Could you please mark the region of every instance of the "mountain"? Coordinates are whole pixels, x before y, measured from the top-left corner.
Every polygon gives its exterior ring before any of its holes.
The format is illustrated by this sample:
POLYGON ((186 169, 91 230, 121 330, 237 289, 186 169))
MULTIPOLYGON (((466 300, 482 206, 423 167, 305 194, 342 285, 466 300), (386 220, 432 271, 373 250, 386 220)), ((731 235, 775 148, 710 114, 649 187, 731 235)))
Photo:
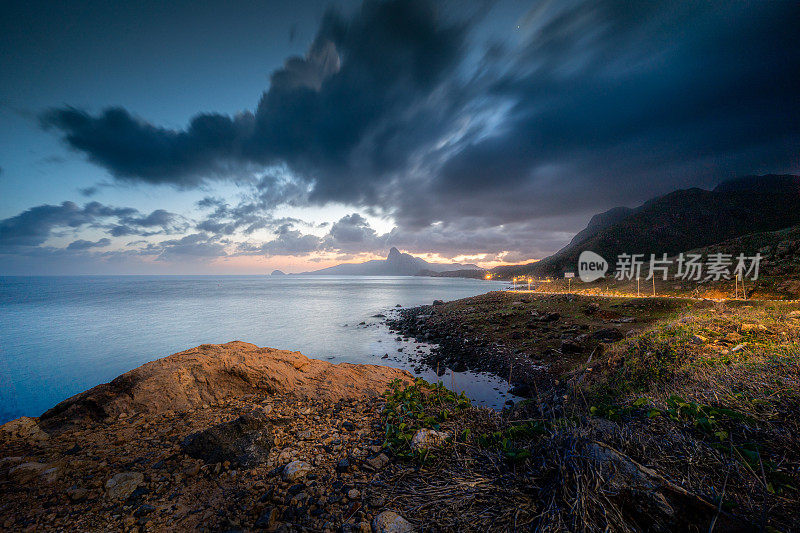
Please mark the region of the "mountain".
POLYGON ((735 256, 741 253, 751 256, 757 253, 761 254, 758 283, 750 281, 748 292, 752 295, 759 294, 755 297, 797 299, 800 294, 800 225, 774 231, 753 233, 690 251, 705 256, 717 253, 729 254, 735 256))
POLYGON ((570 242, 568 246, 575 246, 589 239, 599 233, 603 230, 623 220, 637 210, 623 206, 616 207, 602 213, 593 216, 590 220, 586 228, 576 234, 570 242))
POLYGON ((310 272, 302 273, 309 275, 376 275, 403 276, 412 276, 424 271, 440 272, 449 270, 470 269, 479 269, 477 265, 469 264, 465 265, 455 263, 451 264, 431 263, 406 253, 402 253, 393 246, 385 260, 373 260, 362 263, 346 263, 310 272))
POLYGON ((282 276, 287 275, 282 271, 277 269, 272 271, 271 276, 282 276))
POLYGON ((564 272, 575 270, 579 254, 586 249, 604 256, 613 269, 618 254, 660 254, 672 255, 754 233, 780 230, 800 223, 800 176, 788 175, 764 175, 738 178, 724 182, 711 191, 695 188, 680 190, 652 199, 635 209, 616 208, 593 217, 587 227, 575 236, 569 244, 554 254, 538 262, 497 268, 492 271, 502 276, 512 276, 525 274, 559 276, 564 272))

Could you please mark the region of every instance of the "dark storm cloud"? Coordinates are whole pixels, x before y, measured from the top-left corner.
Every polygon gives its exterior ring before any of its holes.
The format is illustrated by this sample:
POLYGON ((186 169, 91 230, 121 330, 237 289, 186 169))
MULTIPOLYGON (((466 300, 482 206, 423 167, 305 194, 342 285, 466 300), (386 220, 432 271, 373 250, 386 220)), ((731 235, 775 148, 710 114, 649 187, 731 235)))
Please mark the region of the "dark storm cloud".
POLYGON ((540 10, 532 15, 529 41, 510 61, 508 72, 492 85, 490 93, 513 102, 501 133, 468 145, 443 165, 431 195, 455 192, 459 211, 476 199, 498 205, 509 197, 495 186, 495 177, 502 176, 504 186, 523 193, 514 207, 539 196, 536 210, 594 208, 597 191, 614 187, 618 202, 640 197, 697 181, 709 183, 734 174, 762 172, 775 168, 797 171, 795 154, 800 144, 800 100, 795 96, 800 83, 800 42, 796 28, 800 20, 800 7, 796 2, 681 4, 594 2, 552 12, 540 10))
MULTIPOLYGON (((107 230, 111 236, 134 235, 151 235, 157 233, 171 233, 183 230, 185 225, 178 223, 178 216, 163 210, 157 210, 147 215, 142 215, 135 208, 106 206, 97 202, 90 202, 81 207, 73 202, 66 201, 59 205, 42 205, 31 208, 15 216, 0 220, 0 248, 39 246, 59 230, 77 230, 83 227, 89 227, 107 230), (154 231, 155 226, 160 229, 154 231)), ((83 244, 78 244, 71 249, 80 249, 83 244)), ((84 243, 88 241, 74 241, 80 243, 84 243)))
POLYGON ((357 213, 344 216, 332 224, 330 229, 326 235, 322 237, 302 232, 294 227, 302 222, 298 220, 284 219, 272 227, 274 238, 270 241, 259 244, 249 243, 241 243, 236 252, 241 255, 252 255, 256 254, 270 256, 280 255, 307 256, 316 252, 330 252, 338 254, 356 254, 370 252, 383 253, 385 236, 381 236, 371 227, 363 216, 357 213))
MULTIPOLYGON (((513 41, 491 44, 481 56, 470 36, 474 25, 446 19, 427 1, 368 1, 351 18, 332 11, 326 15, 305 57, 290 57, 272 78, 255 111, 234 117, 212 114, 197 115, 185 130, 170 130, 139 120, 125 109, 113 108, 94 115, 72 108, 51 110, 41 120, 62 133, 67 144, 123 180, 187 187, 257 169, 252 198, 235 207, 208 201, 209 215, 197 224, 198 231, 221 235, 277 228, 280 236, 263 253, 309 253, 313 250, 377 251, 393 243, 413 251, 551 252, 595 212, 620 204, 633 204, 677 187, 709 185, 736 174, 799 171, 797 157, 800 146, 800 5, 796 2, 630 2, 602 1, 537 2, 520 23, 513 41), (393 235, 379 236, 358 219, 340 220, 321 241, 275 222, 267 213, 279 205, 323 204, 338 202, 393 216, 400 226, 393 235)), ((495 34, 507 34, 512 28, 495 28, 495 34)))
POLYGON ((510 224, 502 228, 483 228, 469 222, 458 225, 436 224, 426 229, 409 231, 397 227, 386 234, 378 234, 363 216, 352 212, 332 224, 327 234, 322 237, 301 232, 288 222, 274 229, 275 239, 261 244, 243 243, 238 246, 235 255, 282 255, 307 256, 316 252, 337 254, 340 259, 352 259, 365 252, 384 256, 392 245, 412 253, 427 253, 434 251, 447 258, 463 255, 478 255, 487 254, 486 260, 517 260, 530 259, 544 253, 570 238, 571 234, 560 232, 553 227, 537 222, 510 224))
POLYGON ((59 205, 42 205, 31 208, 15 216, 0 220, 0 247, 19 246, 38 246, 48 239, 55 228, 68 228, 75 229, 94 222, 98 217, 107 216, 126 216, 133 212, 125 209, 108 208, 94 202, 83 207, 71 202, 64 202, 59 205))
POLYGON ((42 116, 42 124, 60 130, 66 143, 120 179, 192 187, 206 179, 224 176, 224 171, 241 166, 288 163, 296 176, 315 182, 311 198, 320 201, 376 202, 373 178, 402 167, 415 147, 431 139, 432 132, 419 129, 439 106, 426 110, 420 105, 450 75, 460 59, 465 37, 464 27, 439 24, 434 8, 426 1, 395 0, 387 2, 367 1, 353 18, 347 19, 329 10, 306 57, 289 57, 283 68, 273 73, 269 90, 263 94, 255 112, 231 118, 215 114, 196 115, 186 130, 172 130, 149 124, 121 108, 110 108, 95 116, 76 108, 53 109, 42 116))
POLYGON ((137 212, 131 215, 124 216, 119 218, 119 223, 108 228, 111 235, 117 237, 134 235, 143 236, 147 236, 159 234, 170 234, 179 233, 187 229, 189 224, 183 221, 182 218, 175 214, 162 209, 157 209, 147 215, 141 215, 137 212))
POLYGON ((216 114, 197 115, 186 130, 178 131, 154 126, 136 118, 123 108, 109 108, 96 117, 76 108, 68 107, 49 111, 40 118, 43 126, 56 128, 64 133, 64 139, 70 147, 86 153, 91 161, 108 169, 116 178, 153 184, 168 183, 185 188, 198 186, 204 178, 226 174, 227 164, 237 159, 242 137, 252 128, 252 117, 246 114, 232 118, 216 114))

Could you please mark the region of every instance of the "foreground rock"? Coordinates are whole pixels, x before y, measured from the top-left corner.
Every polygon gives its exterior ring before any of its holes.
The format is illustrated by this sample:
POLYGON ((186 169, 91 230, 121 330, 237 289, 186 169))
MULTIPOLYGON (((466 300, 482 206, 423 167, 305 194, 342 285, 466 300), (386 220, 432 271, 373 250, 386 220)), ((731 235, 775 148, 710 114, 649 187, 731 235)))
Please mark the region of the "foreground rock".
POLYGON ((333 364, 312 360, 298 353, 273 350, 238 342, 215 346, 206 345, 150 363, 60 404, 41 419, 25 418, 5 424, 0 432, 0 530, 126 531, 249 530, 298 531, 360 531, 385 510, 386 499, 373 487, 391 466, 391 453, 384 449, 380 412, 384 403, 380 395, 394 378, 411 382, 409 374, 395 369, 366 365, 333 364))
POLYGON ((151 362, 118 377, 109 383, 98 386, 62 402, 42 415, 38 423, 47 430, 83 419, 100 420, 137 413, 157 414, 172 411, 182 411, 220 402, 230 398, 259 393, 271 394, 290 391, 301 397, 337 400, 378 394, 394 379, 409 379, 408 374, 400 370, 372 365, 336 364, 307 358, 301 353, 260 347, 247 343, 236 341, 220 345, 204 345, 151 362))
POLYGON ((373 530, 377 533, 412 533, 414 530, 413 526, 405 519, 403 517, 392 511, 384 511, 377 516, 373 522, 373 530))

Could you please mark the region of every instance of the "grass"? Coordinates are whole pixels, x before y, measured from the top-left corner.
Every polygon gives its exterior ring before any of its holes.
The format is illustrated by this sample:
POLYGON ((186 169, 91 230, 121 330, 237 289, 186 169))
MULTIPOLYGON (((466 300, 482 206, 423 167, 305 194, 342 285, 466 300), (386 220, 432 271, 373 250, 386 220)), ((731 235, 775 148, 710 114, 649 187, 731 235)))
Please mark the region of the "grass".
POLYGON ((664 449, 679 442, 684 458, 659 460, 658 452, 629 449, 631 455, 649 459, 648 464, 682 481, 696 477, 704 481, 695 490, 711 496, 721 493, 725 483, 726 505, 765 527, 770 520, 780 528, 796 526, 800 481, 800 446, 796 436, 800 434, 800 330, 798 321, 790 317, 791 306, 781 304, 732 306, 721 304, 665 323, 617 344, 595 366, 585 365, 574 381, 575 394, 582 404, 571 406, 576 410, 588 408, 591 415, 606 418, 624 427, 639 427, 661 437, 664 449), (721 467, 727 474, 723 481, 720 476, 721 467))
MULTIPOLYGON (((708 530, 713 520, 717 531, 752 528, 770 531, 792 531, 800 528, 800 354, 800 317, 789 316, 797 305, 749 302, 684 304, 672 301, 630 330, 627 338, 591 353, 593 359, 564 370, 555 389, 537 391, 537 397, 500 413, 473 407, 464 397, 419 380, 409 388, 396 387, 389 393, 384 419, 388 444, 399 456, 416 460, 418 472, 397 482, 411 492, 421 484, 438 487, 426 500, 404 494, 418 505, 408 513, 419 511, 449 527, 467 530, 498 531, 514 529, 616 531, 695 529, 708 530), (423 427, 449 431, 454 438, 434 454, 415 458, 408 445, 414 432, 423 427), (669 515, 661 514, 651 494, 658 493, 676 512, 669 515), (439 506, 469 507, 471 520, 444 511, 439 506), (502 487, 504 500, 489 495, 489 487, 502 487), (483 487, 472 501, 472 482, 483 487), (638 491, 637 483, 658 488, 638 491)), ((567 321, 582 320, 586 300, 567 301, 560 298, 534 300, 532 306, 559 311, 567 321)), ((518 314, 531 312, 527 302, 491 310, 483 325, 505 329, 514 326, 518 314)), ((602 300, 600 312, 648 315, 648 302, 602 300)), ((478 328, 480 308, 465 316, 478 328)))

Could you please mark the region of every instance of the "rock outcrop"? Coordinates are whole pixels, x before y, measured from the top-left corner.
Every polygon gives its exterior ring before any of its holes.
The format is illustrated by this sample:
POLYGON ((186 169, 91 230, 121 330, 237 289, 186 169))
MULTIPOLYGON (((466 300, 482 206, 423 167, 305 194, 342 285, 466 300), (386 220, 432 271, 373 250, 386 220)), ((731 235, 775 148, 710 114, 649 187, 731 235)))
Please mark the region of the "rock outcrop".
POLYGON ((226 461, 240 466, 253 466, 267 461, 273 441, 267 417, 262 413, 253 412, 244 414, 231 421, 221 423, 204 430, 188 435, 181 443, 181 447, 186 454, 194 458, 202 460, 206 463, 218 463, 226 461))
POLYGON ((308 358, 299 352, 263 348, 245 342, 235 341, 219 345, 202 345, 143 365, 108 382, 65 400, 40 416, 39 425, 46 430, 57 429, 65 424, 87 419, 100 420, 136 413, 156 414, 168 411, 180 411, 220 402, 229 398, 256 393, 291 393, 300 397, 336 400, 379 395, 395 378, 411 382, 411 375, 401 370, 381 366, 343 363, 336 364, 308 358))
POLYGON ((40 443, 46 441, 50 436, 40 428, 35 418, 28 417, 22 417, 10 421, 0 426, 0 437, 14 438, 26 441, 32 443, 40 443))

